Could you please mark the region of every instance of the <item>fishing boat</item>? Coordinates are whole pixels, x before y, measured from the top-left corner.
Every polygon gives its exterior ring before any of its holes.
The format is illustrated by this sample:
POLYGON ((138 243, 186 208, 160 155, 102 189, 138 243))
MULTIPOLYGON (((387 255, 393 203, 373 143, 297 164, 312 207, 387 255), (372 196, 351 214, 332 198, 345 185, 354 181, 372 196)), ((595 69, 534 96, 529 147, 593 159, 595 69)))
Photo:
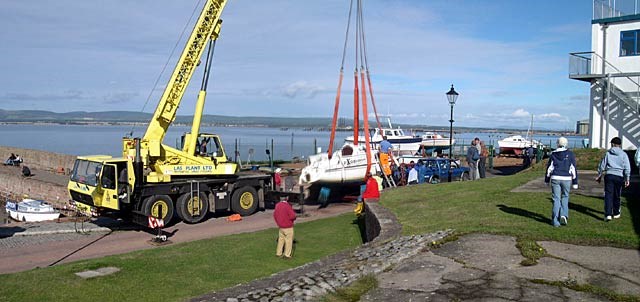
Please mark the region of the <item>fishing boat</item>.
POLYGON ((59 218, 60 212, 54 209, 53 206, 41 200, 27 199, 20 202, 15 202, 7 201, 5 207, 6 211, 12 219, 24 222, 34 222, 52 220, 59 218))
MULTIPOLYGON (((421 147, 422 138, 405 134, 402 128, 393 128, 389 119, 388 121, 389 127, 387 128, 376 128, 370 131, 370 141, 373 149, 377 149, 384 136, 386 136, 388 141, 393 145, 393 153, 395 156, 410 155, 415 155, 421 147)), ((348 136, 345 140, 346 143, 354 143, 354 136, 348 136)), ((358 143, 365 143, 365 136, 358 136, 358 143)))
MULTIPOLYGON (((340 149, 335 151, 330 160, 327 153, 312 155, 308 157, 306 166, 302 169, 299 181, 300 185, 320 183, 323 184, 342 184, 347 183, 362 182, 365 176, 367 167, 366 148, 364 144, 355 145, 352 143, 345 143, 340 149)), ((379 172, 379 168, 375 154, 378 151, 370 150, 371 154, 371 173, 375 174, 379 172)))

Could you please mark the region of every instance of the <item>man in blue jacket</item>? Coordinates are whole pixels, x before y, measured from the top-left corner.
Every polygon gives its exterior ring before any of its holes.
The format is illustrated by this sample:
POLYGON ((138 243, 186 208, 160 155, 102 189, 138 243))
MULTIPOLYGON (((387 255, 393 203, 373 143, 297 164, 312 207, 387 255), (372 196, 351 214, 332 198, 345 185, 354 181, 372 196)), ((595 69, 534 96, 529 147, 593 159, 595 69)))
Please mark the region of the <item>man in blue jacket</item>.
POLYGON ((625 152, 621 149, 621 139, 615 136, 611 141, 612 148, 607 151, 598 168, 598 176, 595 181, 600 182, 604 173, 605 187, 604 208, 605 216, 604 220, 609 221, 613 218, 620 218, 620 198, 623 185, 628 188, 630 181, 630 164, 629 159, 625 152))
POLYGON ((578 188, 577 169, 575 157, 573 153, 565 147, 568 145, 568 141, 565 137, 560 137, 557 142, 557 149, 553 151, 548 162, 545 177, 545 184, 551 183, 553 204, 552 215, 551 219, 554 227, 567 224, 568 216, 568 206, 570 189, 573 185, 574 190, 578 188))

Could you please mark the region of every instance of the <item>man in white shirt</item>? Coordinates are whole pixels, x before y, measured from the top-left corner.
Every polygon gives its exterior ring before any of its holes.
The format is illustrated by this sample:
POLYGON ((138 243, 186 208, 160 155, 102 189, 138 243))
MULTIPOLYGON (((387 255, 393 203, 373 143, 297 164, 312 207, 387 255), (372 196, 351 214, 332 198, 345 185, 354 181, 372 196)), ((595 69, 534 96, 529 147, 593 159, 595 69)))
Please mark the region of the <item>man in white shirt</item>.
POLYGON ((410 167, 407 180, 409 185, 418 184, 418 173, 416 167, 415 169, 415 164, 412 160, 409 165, 410 167))

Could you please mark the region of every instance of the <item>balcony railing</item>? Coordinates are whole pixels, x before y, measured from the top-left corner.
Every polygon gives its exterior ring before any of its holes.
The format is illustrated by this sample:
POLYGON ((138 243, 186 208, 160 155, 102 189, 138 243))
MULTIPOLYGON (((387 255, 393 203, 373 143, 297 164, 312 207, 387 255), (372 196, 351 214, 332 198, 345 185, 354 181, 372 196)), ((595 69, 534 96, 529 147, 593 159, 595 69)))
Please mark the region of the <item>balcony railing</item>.
POLYGON ((593 0, 593 20, 621 17, 632 15, 640 14, 640 0, 593 0))

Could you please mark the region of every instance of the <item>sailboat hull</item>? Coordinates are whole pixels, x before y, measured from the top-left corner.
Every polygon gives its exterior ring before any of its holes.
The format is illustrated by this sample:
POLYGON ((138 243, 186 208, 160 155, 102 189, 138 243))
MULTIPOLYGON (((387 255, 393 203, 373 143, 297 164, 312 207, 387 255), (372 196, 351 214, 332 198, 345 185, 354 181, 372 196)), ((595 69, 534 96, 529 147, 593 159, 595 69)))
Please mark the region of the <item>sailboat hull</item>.
MULTIPOLYGON (((334 152, 330 160, 327 153, 310 156, 307 165, 302 170, 299 181, 300 185, 309 184, 323 183, 330 184, 341 184, 363 182, 366 173, 367 163, 366 151, 363 145, 354 146, 353 144, 346 143, 341 149, 334 152)), ((376 151, 370 149, 371 155, 371 173, 375 174, 379 172, 379 166, 374 155, 376 151)))

